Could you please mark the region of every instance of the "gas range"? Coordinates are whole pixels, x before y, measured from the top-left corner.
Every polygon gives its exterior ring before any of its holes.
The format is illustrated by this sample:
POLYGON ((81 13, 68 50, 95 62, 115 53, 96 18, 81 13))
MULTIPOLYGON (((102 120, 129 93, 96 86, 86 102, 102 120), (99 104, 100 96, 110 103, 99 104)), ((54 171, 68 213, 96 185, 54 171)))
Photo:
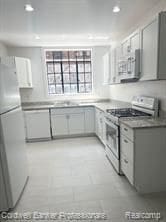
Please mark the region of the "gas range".
POLYGON ((151 114, 131 108, 118 108, 116 109, 108 109, 106 110, 106 114, 107 118, 109 118, 113 122, 118 125, 119 123, 119 118, 130 117, 150 117, 151 115, 151 114))
POLYGON ((137 119, 148 118, 152 116, 157 116, 158 114, 158 100, 154 98, 141 96, 138 96, 133 98, 132 103, 132 108, 125 108, 107 109, 105 115, 105 128, 104 126, 105 132, 105 147, 106 155, 109 160, 112 164, 116 171, 120 174, 122 173, 120 167, 120 151, 121 153, 120 146, 120 133, 121 135, 120 128, 120 120, 123 119, 137 119))

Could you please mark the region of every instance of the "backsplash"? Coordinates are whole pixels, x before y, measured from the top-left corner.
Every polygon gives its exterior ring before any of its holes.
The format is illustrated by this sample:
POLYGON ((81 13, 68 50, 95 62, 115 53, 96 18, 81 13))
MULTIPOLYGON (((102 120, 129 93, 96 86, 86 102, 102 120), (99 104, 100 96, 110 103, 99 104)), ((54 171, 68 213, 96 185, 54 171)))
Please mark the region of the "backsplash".
POLYGON ((166 80, 158 81, 149 81, 133 83, 120 84, 116 85, 111 85, 110 88, 110 98, 115 100, 119 100, 129 102, 131 102, 133 96, 138 95, 142 95, 154 97, 158 98, 160 101, 160 108, 161 110, 166 112, 166 80))

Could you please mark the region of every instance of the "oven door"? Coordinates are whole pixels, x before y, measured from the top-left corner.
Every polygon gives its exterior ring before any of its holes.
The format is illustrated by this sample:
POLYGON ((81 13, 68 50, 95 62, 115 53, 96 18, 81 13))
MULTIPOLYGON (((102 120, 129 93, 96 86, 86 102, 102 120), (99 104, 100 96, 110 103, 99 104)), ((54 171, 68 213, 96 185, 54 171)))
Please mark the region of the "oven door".
POLYGON ((105 139, 106 145, 110 150, 116 157, 118 159, 120 159, 119 154, 119 126, 118 126, 111 122, 111 120, 109 118, 105 117, 105 128, 106 132, 105 139))

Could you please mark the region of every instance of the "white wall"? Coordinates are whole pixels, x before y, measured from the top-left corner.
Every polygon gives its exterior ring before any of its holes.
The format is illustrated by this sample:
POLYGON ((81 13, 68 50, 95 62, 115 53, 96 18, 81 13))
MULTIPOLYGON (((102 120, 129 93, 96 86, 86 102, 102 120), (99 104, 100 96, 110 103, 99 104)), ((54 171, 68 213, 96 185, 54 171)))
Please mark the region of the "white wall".
MULTIPOLYGON (((44 72, 43 53, 42 48, 36 47, 8 47, 8 51, 9 55, 13 56, 26 57, 31 59, 32 67, 32 77, 34 89, 21 89, 21 94, 22 102, 27 102, 51 100, 65 99, 69 99, 69 97, 65 96, 52 96, 50 97, 46 91, 46 83, 47 85, 45 78, 46 73, 44 72)), ((88 98, 86 99, 97 98, 109 98, 109 87, 107 86, 102 85, 103 80, 103 76, 102 57, 109 49, 109 46, 107 47, 102 46, 92 47, 93 72, 94 76, 93 80, 94 82, 94 90, 92 95, 72 96, 70 96, 70 99, 81 99, 88 98)))
MULTIPOLYGON (((110 97, 111 99, 120 100, 124 101, 131 102, 133 96, 136 95, 142 95, 153 96, 159 98, 161 102, 161 109, 165 111, 166 111, 166 81, 164 80, 161 81, 149 81, 145 82, 129 83, 122 84, 110 86, 110 97)), ((164 0, 162 1, 160 1, 159 4, 150 11, 147 14, 142 20, 143 21, 138 21, 138 24, 137 24, 129 30, 126 32, 126 36, 131 32, 138 28, 138 27, 142 26, 151 19, 159 12, 165 10, 166 10, 166 1, 164 0)), ((125 36, 124 34, 123 38, 125 36)))
POLYGON ((4 44, 0 42, 0 56, 7 56, 8 52, 7 54, 7 49, 5 45, 4 44))

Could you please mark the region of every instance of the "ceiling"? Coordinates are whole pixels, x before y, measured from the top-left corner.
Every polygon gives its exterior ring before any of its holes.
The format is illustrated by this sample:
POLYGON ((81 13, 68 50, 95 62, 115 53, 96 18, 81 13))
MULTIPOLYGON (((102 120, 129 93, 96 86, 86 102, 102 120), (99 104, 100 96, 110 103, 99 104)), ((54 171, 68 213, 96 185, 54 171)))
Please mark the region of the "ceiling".
POLYGON ((104 45, 109 44, 111 40, 115 41, 120 35, 130 28, 136 23, 153 7, 160 1, 158 0, 85 0, 0 0, 0 40, 10 45, 29 46, 42 46, 65 45, 104 45), (24 4, 31 3, 35 10, 32 12, 26 12, 24 9, 24 4), (122 10, 116 14, 112 12, 112 7, 118 4, 122 10), (39 35, 40 39, 35 39, 35 35, 39 35))

